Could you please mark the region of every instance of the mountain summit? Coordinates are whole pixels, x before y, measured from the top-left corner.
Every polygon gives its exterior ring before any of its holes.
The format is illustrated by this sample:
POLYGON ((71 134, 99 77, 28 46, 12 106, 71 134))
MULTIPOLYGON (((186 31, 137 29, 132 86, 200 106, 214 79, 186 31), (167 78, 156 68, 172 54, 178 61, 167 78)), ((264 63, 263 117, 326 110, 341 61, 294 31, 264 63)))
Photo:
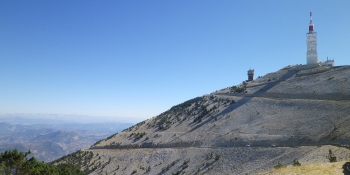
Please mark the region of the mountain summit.
MULTIPOLYGON (((303 164, 329 161, 326 157, 329 149, 333 149, 333 154, 337 156, 339 161, 349 159, 348 152, 350 131, 350 82, 348 78, 350 74, 350 66, 325 67, 321 66, 310 67, 298 65, 299 66, 288 66, 276 72, 270 73, 255 80, 222 89, 204 96, 195 98, 173 107, 159 115, 137 124, 94 144, 91 148, 74 153, 82 157, 89 152, 93 153, 89 160, 81 163, 83 169, 89 174, 145 174, 246 174, 254 174, 272 169, 277 164, 291 165, 295 159, 303 164)), ((62 160, 68 161, 69 155, 56 161, 57 164, 62 160)))

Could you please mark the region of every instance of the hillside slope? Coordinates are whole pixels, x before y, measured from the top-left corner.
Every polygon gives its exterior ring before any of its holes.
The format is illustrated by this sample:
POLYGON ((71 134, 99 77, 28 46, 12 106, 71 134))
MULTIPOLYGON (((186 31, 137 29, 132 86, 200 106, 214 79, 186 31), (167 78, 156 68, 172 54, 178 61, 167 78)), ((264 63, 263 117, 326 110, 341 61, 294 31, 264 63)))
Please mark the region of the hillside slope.
POLYGON ((348 78, 350 74, 350 66, 334 67, 318 67, 308 68, 304 66, 288 66, 276 72, 270 73, 253 81, 230 87, 188 101, 176 106, 161 114, 138 124, 93 145, 88 151, 92 151, 96 155, 90 163, 85 163, 84 169, 93 169, 90 174, 99 174, 103 172, 109 174, 142 174, 146 173, 155 174, 242 174, 246 173, 251 174, 271 170, 276 163, 291 164, 294 158, 303 162, 325 162, 328 149, 332 149, 339 159, 344 160, 349 159, 348 152, 350 131, 350 82, 348 78))

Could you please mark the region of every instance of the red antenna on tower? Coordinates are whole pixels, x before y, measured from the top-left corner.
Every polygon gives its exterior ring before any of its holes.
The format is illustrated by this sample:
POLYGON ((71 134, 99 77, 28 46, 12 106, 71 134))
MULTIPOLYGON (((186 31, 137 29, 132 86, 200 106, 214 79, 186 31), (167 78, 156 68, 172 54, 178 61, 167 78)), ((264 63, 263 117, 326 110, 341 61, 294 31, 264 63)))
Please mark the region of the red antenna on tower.
POLYGON ((313 32, 314 30, 314 25, 312 21, 312 12, 310 12, 310 21, 309 28, 309 32, 313 32))

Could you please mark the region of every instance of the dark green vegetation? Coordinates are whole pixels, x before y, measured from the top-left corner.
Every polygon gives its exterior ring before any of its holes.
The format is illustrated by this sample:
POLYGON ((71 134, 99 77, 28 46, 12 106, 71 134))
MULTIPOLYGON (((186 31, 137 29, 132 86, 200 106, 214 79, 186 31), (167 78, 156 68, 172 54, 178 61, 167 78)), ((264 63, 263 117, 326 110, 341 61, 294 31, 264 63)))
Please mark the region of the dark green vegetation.
MULTIPOLYGON (((179 121, 181 121, 179 117, 180 116, 184 114, 188 116, 191 116, 192 113, 189 111, 185 109, 189 108, 192 104, 198 104, 204 99, 201 97, 197 97, 190 100, 184 102, 178 105, 172 107, 168 110, 162 113, 155 118, 157 128, 161 131, 169 129, 173 123, 173 122, 171 119, 171 114, 175 114, 176 119, 179 121)), ((186 120, 186 118, 182 119, 185 120, 186 120)))
MULTIPOLYGON (((78 167, 79 169, 83 169, 85 174, 88 174, 94 171, 98 168, 102 168, 105 166, 99 161, 101 158, 97 153, 96 157, 92 152, 88 151, 79 151, 81 150, 77 151, 68 155, 62 157, 50 163, 52 165, 60 166, 65 164, 74 165, 78 167), (92 162, 91 162, 94 157, 96 158, 96 160, 92 162)), ((110 159, 108 163, 111 161, 110 159)))
POLYGON ((286 167, 287 166, 280 164, 282 163, 279 163, 275 165, 274 168, 274 169, 278 169, 286 167))
POLYGON ((332 150, 329 150, 329 153, 327 157, 330 163, 331 162, 337 162, 337 160, 336 156, 333 155, 332 150))
POLYGON ((17 149, 13 149, 15 150, 6 151, 0 154, 0 175, 10 175, 14 174, 19 175, 82 175, 84 174, 79 167, 73 164, 67 163, 62 163, 58 165, 53 165, 38 161, 35 157, 28 158, 31 153, 30 151, 24 153, 20 151, 19 153, 17 149))
POLYGON ((243 82, 244 87, 241 87, 233 86, 229 88, 231 94, 232 93, 242 93, 246 91, 246 87, 244 86, 246 86, 246 82, 243 82))
POLYGON ((294 160, 293 159, 293 164, 291 165, 296 166, 300 166, 302 165, 298 162, 300 161, 294 160))
POLYGON ((177 160, 173 161, 170 165, 165 166, 167 167, 162 168, 162 171, 159 173, 157 174, 159 175, 163 174, 168 171, 170 171, 168 170, 176 164, 176 163, 180 161, 181 160, 177 160))
POLYGON ((103 141, 110 139, 117 135, 119 133, 114 133, 116 134, 113 134, 110 136, 104 139, 102 139, 94 143, 93 146, 97 145, 98 144, 103 141))
POLYGON ((147 134, 144 132, 141 133, 131 133, 129 137, 134 139, 134 141, 136 141, 140 139, 145 135, 147 134))
MULTIPOLYGON (((163 131, 167 130, 171 127, 176 123, 180 124, 184 121, 188 120, 192 117, 194 118, 193 122, 194 124, 202 122, 204 118, 208 117, 212 117, 219 111, 218 106, 222 105, 227 106, 235 103, 235 101, 228 98, 224 99, 218 98, 212 94, 209 98, 197 97, 172 107, 168 110, 155 117, 153 120, 155 122, 147 124, 148 128, 156 128, 156 131, 163 131), (209 101, 210 101, 216 104, 210 107, 210 105, 209 101)), ((145 123, 139 123, 135 130, 140 126, 145 123)), ((133 127, 127 130, 132 131, 133 127)))
POLYGON ((181 169, 177 171, 172 173, 172 175, 179 175, 186 172, 184 170, 187 168, 188 168, 188 164, 190 160, 185 160, 181 166, 179 168, 181 169))
MULTIPOLYGON (((212 169, 214 165, 221 157, 221 155, 216 155, 214 158, 213 153, 209 153, 211 154, 206 155, 205 159, 206 160, 201 163, 200 164, 196 171, 191 173, 198 174, 202 174, 207 171, 212 169)), ((188 160, 184 160, 184 162, 176 167, 174 172, 172 172, 172 175, 177 175, 184 174, 185 172, 185 168, 186 170, 189 166, 190 159, 186 159, 188 160)), ((157 174, 159 175, 163 174, 176 165, 180 160, 179 159, 172 162, 172 163, 162 168, 162 171, 159 173, 157 174)))
MULTIPOLYGON (((130 132, 135 131, 141 128, 146 124, 147 130, 148 129, 154 129, 155 132, 159 132, 167 130, 175 124, 180 124, 185 121, 190 120, 193 116, 193 124, 197 124, 202 122, 204 118, 212 117, 221 110, 217 108, 222 105, 227 106, 236 103, 234 100, 227 98, 223 99, 213 95, 206 97, 197 97, 179 104, 172 107, 168 110, 153 118, 153 122, 148 122, 147 125, 145 121, 140 122, 135 125, 125 129, 121 132, 130 132), (215 103, 215 105, 210 105, 211 103, 215 103)), ((129 140, 137 141, 144 137, 147 134, 143 132, 136 132, 128 136, 129 140)), ((117 137, 118 133, 116 133, 105 139, 102 139, 92 145, 95 146, 99 145, 101 142, 106 141, 114 137, 117 137)), ((144 141, 147 140, 151 137, 145 137, 144 141)), ((111 145, 119 144, 115 143, 111 145)), ((217 118, 214 119, 217 120, 217 118)))

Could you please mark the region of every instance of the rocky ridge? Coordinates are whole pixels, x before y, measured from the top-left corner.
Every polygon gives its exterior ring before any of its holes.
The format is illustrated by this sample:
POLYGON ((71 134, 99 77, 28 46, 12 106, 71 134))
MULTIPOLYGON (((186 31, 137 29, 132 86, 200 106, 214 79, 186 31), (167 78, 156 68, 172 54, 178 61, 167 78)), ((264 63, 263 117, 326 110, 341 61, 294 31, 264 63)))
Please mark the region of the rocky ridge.
POLYGON ((197 174, 253 174, 270 170, 278 163, 290 165, 293 160, 298 160, 303 164, 328 161, 326 157, 328 150, 332 149, 339 160, 347 160, 349 156, 349 150, 350 124, 350 82, 348 78, 350 74, 350 66, 328 67, 317 66, 313 67, 297 66, 288 66, 276 72, 270 73, 251 82, 245 82, 239 85, 225 88, 207 95, 195 98, 173 107, 163 113, 124 130, 123 132, 111 136, 94 144, 90 149, 81 152, 91 151, 94 156, 82 164, 82 168, 91 174, 197 174))

